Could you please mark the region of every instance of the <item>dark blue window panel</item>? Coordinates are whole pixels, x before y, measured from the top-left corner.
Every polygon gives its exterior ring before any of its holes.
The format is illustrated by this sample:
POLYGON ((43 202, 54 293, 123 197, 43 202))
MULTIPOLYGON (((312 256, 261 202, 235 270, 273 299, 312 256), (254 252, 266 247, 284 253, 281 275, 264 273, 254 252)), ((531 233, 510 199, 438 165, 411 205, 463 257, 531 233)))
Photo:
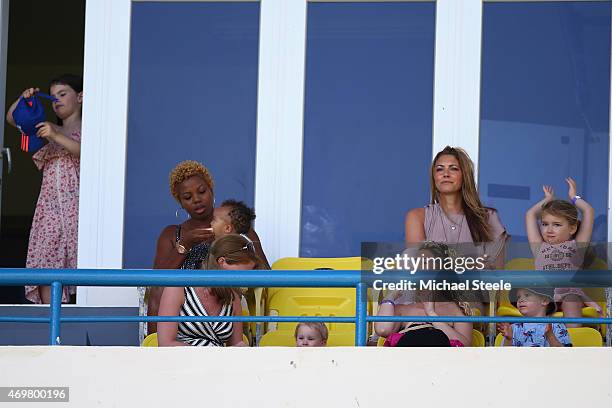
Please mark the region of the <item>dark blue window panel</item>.
POLYGON ((257 78, 259 33, 259 3, 159 2, 134 2, 132 6, 127 167, 125 209, 124 268, 150 268, 153 262, 157 237, 165 225, 183 222, 175 218, 175 211, 179 206, 169 192, 168 173, 180 161, 190 159, 203 162, 214 176, 217 203, 228 198, 243 200, 250 205, 254 204, 257 78))
POLYGON ((361 241, 404 241, 404 217, 407 209, 425 205, 429 199, 428 179, 432 145, 435 3, 309 3, 308 8, 303 182, 300 256, 325 257, 359 256, 361 241))
POLYGON ((494 188, 483 197, 485 203, 498 209, 505 224, 515 241, 525 240, 524 214, 528 208, 543 197, 542 184, 552 184, 558 198, 568 199, 565 177, 572 176, 577 180, 579 191, 596 209, 596 217, 593 241, 607 241, 607 226, 609 142, 610 54, 611 2, 541 2, 537 3, 485 3, 483 21, 483 47, 479 182, 482 187, 494 184, 509 186, 522 186, 531 192, 527 202, 522 196, 500 196, 494 188))
POLYGON ((488 184, 488 197, 511 198, 521 200, 530 200, 530 188, 525 186, 504 185, 496 184, 488 184))

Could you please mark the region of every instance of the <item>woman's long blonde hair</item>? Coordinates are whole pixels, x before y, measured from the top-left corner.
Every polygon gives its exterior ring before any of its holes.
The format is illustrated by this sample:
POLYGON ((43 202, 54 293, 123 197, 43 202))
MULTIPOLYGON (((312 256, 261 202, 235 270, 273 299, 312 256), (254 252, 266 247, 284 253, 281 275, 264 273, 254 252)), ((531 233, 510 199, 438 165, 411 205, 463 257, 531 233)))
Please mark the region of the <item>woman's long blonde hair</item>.
MULTIPOLYGON (((255 264, 254 269, 265 269, 263 261, 255 254, 253 244, 249 239, 237 234, 228 234, 217 239, 213 242, 209 249, 208 255, 202 264, 202 269, 213 270, 220 270, 221 268, 218 262, 219 258, 224 257, 227 263, 232 264, 242 264, 252 262, 255 264)), ((229 305, 233 301, 236 291, 232 288, 212 287, 211 291, 219 300, 222 304, 229 305)))
POLYGON ((431 194, 431 203, 434 204, 440 202, 434 176, 436 163, 439 158, 444 155, 450 155, 456 158, 462 173, 462 185, 461 190, 463 211, 474 242, 488 242, 492 241, 491 231, 488 222, 488 215, 487 208, 483 206, 478 193, 474 177, 474 164, 465 150, 461 148, 446 146, 443 150, 437 153, 432 163, 430 174, 431 194))

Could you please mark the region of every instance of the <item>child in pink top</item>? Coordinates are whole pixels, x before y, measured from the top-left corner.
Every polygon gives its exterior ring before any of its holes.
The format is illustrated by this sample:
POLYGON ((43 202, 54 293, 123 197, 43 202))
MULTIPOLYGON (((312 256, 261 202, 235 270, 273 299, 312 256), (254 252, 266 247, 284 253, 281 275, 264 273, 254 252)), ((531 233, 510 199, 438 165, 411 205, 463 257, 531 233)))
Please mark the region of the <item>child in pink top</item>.
MULTIPOLYGON (((551 186, 543 186, 545 197, 526 212, 526 228, 529 242, 535 258, 535 269, 540 270, 580 270, 583 266, 585 250, 590 242, 594 221, 594 209, 586 201, 576 194, 577 189, 575 181, 571 178, 566 178, 569 188, 568 192, 571 203, 563 200, 554 199, 554 193, 551 186), (578 222, 578 209, 582 214, 582 221, 578 222)), ((556 288, 554 294, 554 301, 560 303, 565 317, 582 317, 582 310, 583 304, 594 307, 601 316, 602 312, 601 306, 591 299, 579 288, 556 288)), ((567 327, 579 327, 581 324, 568 324, 567 327)))

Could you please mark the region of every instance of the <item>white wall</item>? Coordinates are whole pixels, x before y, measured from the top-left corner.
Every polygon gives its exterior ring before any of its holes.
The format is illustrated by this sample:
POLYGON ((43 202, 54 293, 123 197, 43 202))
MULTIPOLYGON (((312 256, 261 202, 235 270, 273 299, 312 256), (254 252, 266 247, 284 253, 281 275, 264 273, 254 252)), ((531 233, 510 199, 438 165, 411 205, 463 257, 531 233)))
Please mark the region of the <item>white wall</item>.
POLYGON ((5 386, 70 386, 70 407, 166 407, 173 406, 214 407, 304 407, 313 408, 418 406, 433 407, 508 407, 537 406, 561 408, 583 406, 612 407, 612 382, 608 370, 612 365, 612 353, 606 348, 544 349, 535 348, 399 349, 373 348, 322 348, 318 349, 272 348, 251 349, 247 348, 209 349, 188 347, 170 349, 113 347, 0 347, 0 357, 3 369, 0 374, 0 385, 5 386))

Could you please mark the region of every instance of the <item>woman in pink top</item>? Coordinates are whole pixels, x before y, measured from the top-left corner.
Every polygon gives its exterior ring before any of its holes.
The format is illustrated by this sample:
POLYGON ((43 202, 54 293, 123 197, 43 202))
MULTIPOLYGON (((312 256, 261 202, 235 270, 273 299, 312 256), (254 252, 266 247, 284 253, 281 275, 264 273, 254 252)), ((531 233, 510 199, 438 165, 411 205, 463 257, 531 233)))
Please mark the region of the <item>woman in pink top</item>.
MULTIPOLYGON (((571 178, 566 178, 569 188, 568 194, 572 203, 562 200, 554 200, 554 192, 551 186, 543 186, 544 198, 529 209, 526 214, 526 228, 530 246, 535 258, 535 270, 578 270, 583 267, 585 251, 590 242, 594 221, 594 208, 577 194, 576 182, 571 178), (582 222, 578 222, 578 208, 582 213, 582 222)), ((579 288, 556 288, 554 294, 554 301, 560 303, 565 317, 582 317, 582 310, 583 304, 593 307, 602 316, 602 307, 592 300, 579 288)), ((579 327, 581 324, 567 324, 567 327, 579 327)))
MULTIPOLYGON (((26 264, 26 268, 77 268, 77 252, 80 146, 81 133, 82 77, 65 74, 50 83, 50 94, 57 98, 53 103, 53 109, 58 119, 58 124, 44 122, 37 125, 37 136, 47 139, 48 143, 32 156, 33 160, 38 169, 44 173, 30 233, 26 264)), ((50 303, 50 286, 26 286, 26 298, 35 303, 50 303)), ((62 302, 69 302, 71 294, 75 293, 75 287, 63 287, 62 302)), ((18 103, 19 98, 9 109, 6 118, 9 124, 15 126, 12 114, 18 103)), ((29 88, 22 93, 23 98, 29 98, 38 92, 39 88, 29 88)))
POLYGON ((447 146, 435 156, 431 169, 431 203, 424 208, 414 208, 407 213, 405 224, 405 238, 407 247, 426 241, 443 242, 464 256, 481 256, 485 258, 487 268, 495 269, 503 268, 504 262, 503 250, 508 236, 496 211, 483 206, 476 188, 474 176, 474 164, 463 149, 447 146))

